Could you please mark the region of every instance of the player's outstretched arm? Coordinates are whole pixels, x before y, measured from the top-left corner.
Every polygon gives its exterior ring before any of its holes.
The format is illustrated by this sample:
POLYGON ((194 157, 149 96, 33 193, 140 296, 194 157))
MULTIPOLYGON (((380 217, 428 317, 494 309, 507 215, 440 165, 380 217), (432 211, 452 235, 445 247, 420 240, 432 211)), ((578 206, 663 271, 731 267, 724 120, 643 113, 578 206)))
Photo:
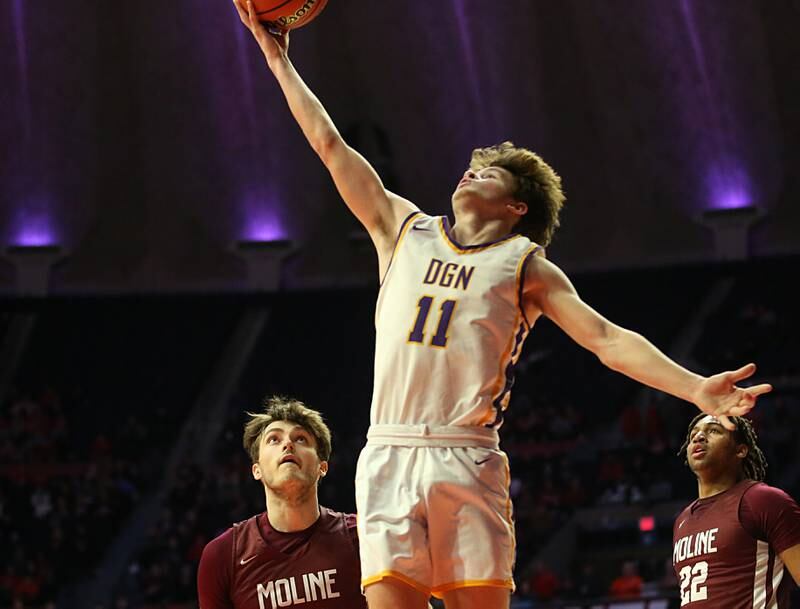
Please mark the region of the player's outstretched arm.
POLYGON ((386 190, 380 178, 366 159, 344 141, 332 120, 321 103, 300 77, 288 57, 289 33, 285 31, 272 33, 257 19, 252 3, 247 0, 233 0, 241 20, 256 39, 270 69, 275 76, 286 98, 289 108, 309 143, 321 159, 330 173, 340 194, 350 209, 364 226, 375 244, 382 267, 385 259, 386 265, 403 220, 417 208, 410 202, 386 190))
POLYGON ((606 366, 649 386, 693 403, 704 412, 717 416, 726 428, 733 429, 733 424, 726 415, 741 416, 753 408, 759 395, 769 392, 773 388, 767 384, 739 388, 736 383, 749 377, 755 372, 755 364, 749 364, 735 371, 725 372, 709 377, 702 376, 690 371, 671 359, 640 334, 621 327, 609 321, 583 301, 568 278, 556 265, 541 257, 534 256, 527 268, 525 296, 527 301, 555 323, 580 345, 594 353, 606 366))

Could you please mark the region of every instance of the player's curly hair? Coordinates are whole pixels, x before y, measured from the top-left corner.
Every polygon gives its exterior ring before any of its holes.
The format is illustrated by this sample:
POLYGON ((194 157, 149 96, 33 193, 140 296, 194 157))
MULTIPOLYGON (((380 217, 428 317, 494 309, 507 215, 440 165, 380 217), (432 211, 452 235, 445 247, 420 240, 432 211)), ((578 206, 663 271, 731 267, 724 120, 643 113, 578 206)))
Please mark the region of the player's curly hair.
POLYGON ((513 195, 516 200, 526 203, 529 209, 514 227, 516 231, 527 236, 533 241, 544 247, 549 245, 556 230, 560 224, 559 215, 566 198, 563 192, 560 177, 539 155, 525 148, 517 147, 510 140, 500 144, 473 150, 469 168, 475 171, 491 166, 500 167, 512 173, 516 179, 517 187, 513 195))
MULTIPOLYGON (((742 467, 745 478, 757 481, 764 481, 766 474, 766 470, 768 465, 764 454, 757 444, 757 435, 750 420, 743 417, 732 416, 728 418, 737 426, 733 434, 736 444, 743 444, 747 446, 748 452, 742 463, 742 467)), ((677 455, 684 457, 684 464, 688 466, 688 457, 687 452, 691 437, 691 433, 696 424, 707 415, 703 412, 694 417, 689 425, 686 437, 677 455)))
POLYGON ((253 463, 258 462, 261 438, 265 429, 274 421, 288 421, 301 426, 305 429, 315 438, 317 454, 321 461, 328 461, 332 452, 331 433, 320 413, 305 406, 303 402, 281 396, 273 396, 265 398, 263 405, 264 411, 259 413, 246 412, 250 419, 244 426, 243 445, 253 463))

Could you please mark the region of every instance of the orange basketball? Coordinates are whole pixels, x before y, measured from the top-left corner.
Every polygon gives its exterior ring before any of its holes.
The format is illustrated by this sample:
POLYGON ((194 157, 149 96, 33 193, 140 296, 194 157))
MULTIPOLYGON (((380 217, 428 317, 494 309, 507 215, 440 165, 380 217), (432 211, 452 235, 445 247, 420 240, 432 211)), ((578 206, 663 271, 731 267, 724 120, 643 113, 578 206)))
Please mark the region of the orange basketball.
POLYGON ((307 24, 319 15, 327 4, 327 0, 253 0, 253 5, 259 20, 284 30, 296 29, 307 24))

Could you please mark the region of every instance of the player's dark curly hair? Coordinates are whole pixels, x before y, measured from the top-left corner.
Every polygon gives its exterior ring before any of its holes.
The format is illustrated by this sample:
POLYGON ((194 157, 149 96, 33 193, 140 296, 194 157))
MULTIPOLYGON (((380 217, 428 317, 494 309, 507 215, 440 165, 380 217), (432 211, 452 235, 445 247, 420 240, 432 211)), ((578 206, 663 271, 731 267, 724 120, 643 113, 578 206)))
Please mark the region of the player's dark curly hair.
POLYGON ((547 247, 560 223, 559 216, 565 200, 560 177, 539 155, 527 149, 515 146, 512 142, 507 141, 497 145, 476 149, 471 154, 470 169, 475 171, 491 166, 500 167, 512 173, 516 180, 516 189, 513 196, 528 205, 528 211, 517 223, 515 230, 543 247, 547 247))
MULTIPOLYGON (((736 428, 733 434, 736 444, 743 444, 747 446, 748 452, 742 463, 743 474, 745 478, 757 481, 763 481, 766 475, 767 463, 765 456, 757 444, 757 435, 750 420, 735 415, 728 418, 735 424, 736 428)), ((688 465, 687 451, 691 438, 691 433, 696 424, 703 418, 708 415, 701 413, 693 418, 688 428, 686 438, 677 455, 684 457, 684 464, 688 465)))

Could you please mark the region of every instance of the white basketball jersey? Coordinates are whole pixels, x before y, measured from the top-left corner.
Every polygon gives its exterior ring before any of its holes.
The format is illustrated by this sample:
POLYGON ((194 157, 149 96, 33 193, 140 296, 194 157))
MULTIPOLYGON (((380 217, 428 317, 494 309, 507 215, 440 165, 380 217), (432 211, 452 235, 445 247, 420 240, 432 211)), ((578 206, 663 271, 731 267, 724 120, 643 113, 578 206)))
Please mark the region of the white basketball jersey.
POLYGON ((447 218, 414 213, 404 222, 379 293, 376 310, 376 342, 374 386, 371 413, 371 424, 482 426, 498 428, 509 400, 514 368, 530 328, 522 308, 521 297, 526 260, 540 247, 521 235, 511 235, 497 242, 473 246, 460 246, 450 236, 447 218))

